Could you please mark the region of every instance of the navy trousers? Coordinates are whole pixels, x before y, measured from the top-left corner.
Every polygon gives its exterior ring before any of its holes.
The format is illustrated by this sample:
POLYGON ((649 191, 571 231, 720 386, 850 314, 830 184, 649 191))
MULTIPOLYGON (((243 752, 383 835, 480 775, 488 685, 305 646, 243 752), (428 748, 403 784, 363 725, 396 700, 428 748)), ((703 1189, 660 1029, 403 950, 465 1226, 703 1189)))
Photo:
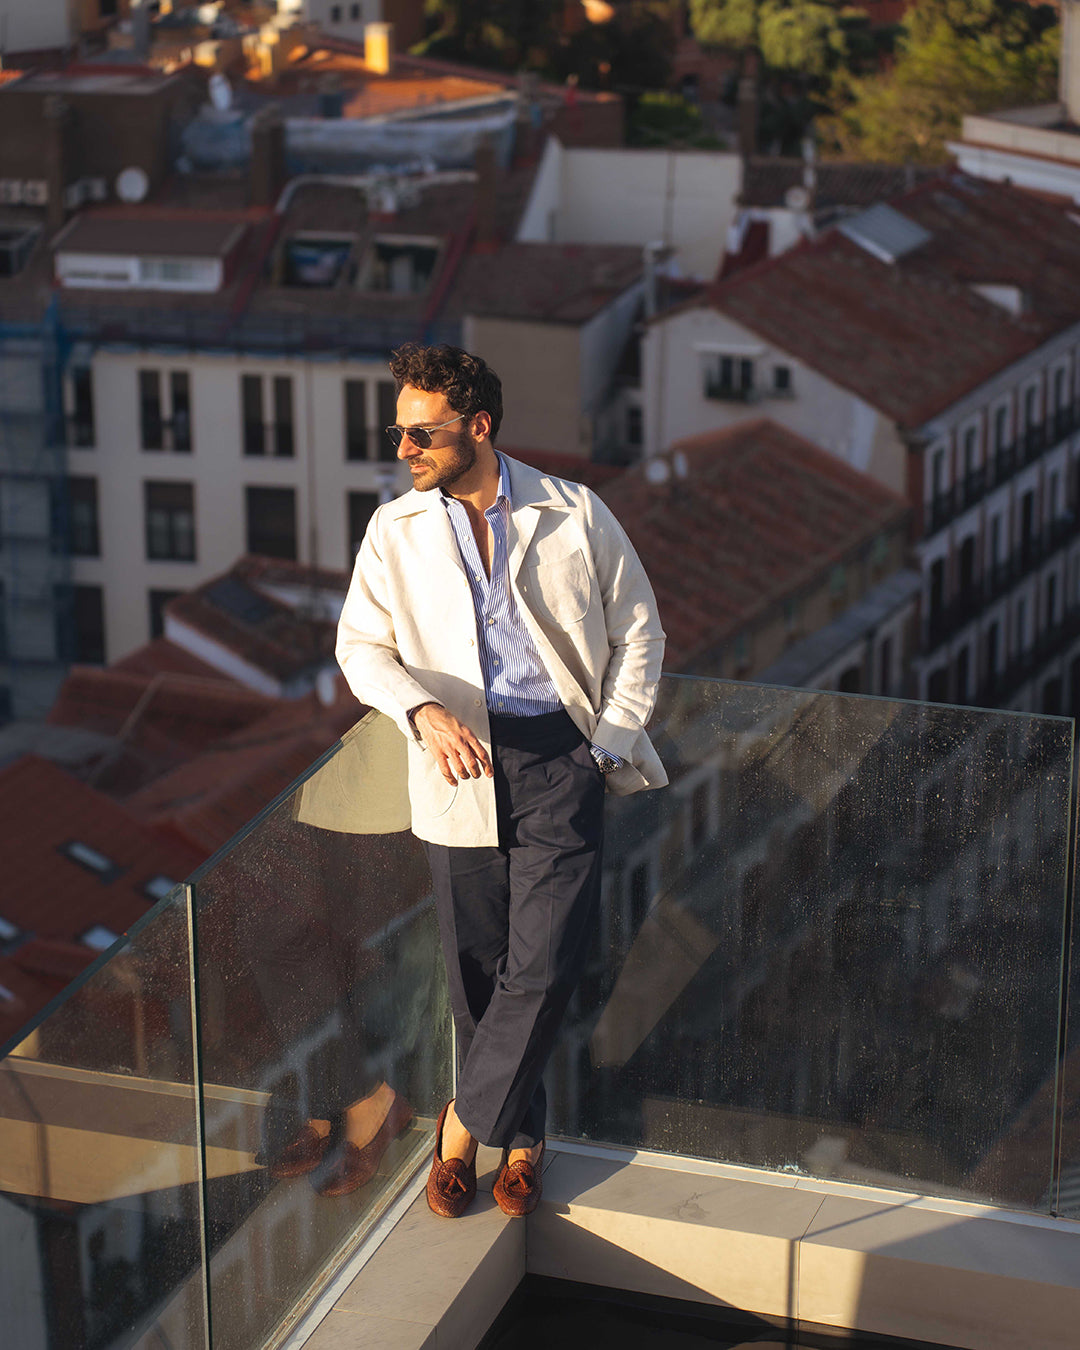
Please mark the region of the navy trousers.
POLYGON ((546 1099, 542 1075, 588 950, 599 898, 605 784, 584 737, 564 711, 524 718, 491 715, 492 758, 499 833, 498 847, 457 847, 426 843, 457 1036, 458 1080, 455 1110, 462 1123, 479 1142, 502 1148, 529 1148, 545 1137, 546 1099))

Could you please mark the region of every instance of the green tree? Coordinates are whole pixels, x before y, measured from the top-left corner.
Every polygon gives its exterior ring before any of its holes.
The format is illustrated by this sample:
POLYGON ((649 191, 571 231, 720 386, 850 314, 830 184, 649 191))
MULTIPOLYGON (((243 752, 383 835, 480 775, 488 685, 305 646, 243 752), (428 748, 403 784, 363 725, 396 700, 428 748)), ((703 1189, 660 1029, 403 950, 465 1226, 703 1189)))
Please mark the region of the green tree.
POLYGON ((892 70, 867 76, 837 75, 829 99, 834 114, 817 122, 824 148, 845 157, 894 162, 943 162, 948 156, 946 141, 958 135, 964 114, 1055 100, 1060 33, 1055 12, 1047 6, 1031 6, 1020 0, 919 0, 906 17, 892 70))
POLYGON ((807 84, 821 83, 836 67, 860 68, 869 60, 875 62, 881 43, 870 35, 868 18, 863 12, 824 0, 690 0, 691 21, 696 38, 704 44, 742 49, 757 48, 769 69, 800 77, 807 84))

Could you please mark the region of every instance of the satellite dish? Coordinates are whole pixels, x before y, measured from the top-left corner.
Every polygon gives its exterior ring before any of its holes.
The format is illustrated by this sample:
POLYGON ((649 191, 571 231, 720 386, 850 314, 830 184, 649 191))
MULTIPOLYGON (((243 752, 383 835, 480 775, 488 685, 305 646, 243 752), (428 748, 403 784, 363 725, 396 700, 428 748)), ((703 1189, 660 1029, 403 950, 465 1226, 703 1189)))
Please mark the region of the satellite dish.
POLYGON ((209 92, 210 100, 214 108, 222 112, 227 111, 232 107, 233 95, 231 86, 226 76, 219 72, 215 72, 209 78, 209 92))
POLYGON ((789 209, 797 211, 805 210, 809 206, 810 200, 810 194, 805 186, 796 185, 789 188, 785 193, 785 204, 789 209))
POLYGON ((650 484, 659 485, 667 481, 670 475, 670 466, 666 460, 659 458, 652 458, 647 461, 644 469, 645 477, 650 484))
POLYGON ((149 178, 143 169, 137 166, 132 166, 125 169, 118 175, 115 185, 116 191, 121 200, 128 203, 136 203, 144 200, 149 188, 149 178))
POLYGON ((332 707, 336 701, 337 693, 337 678, 335 669, 328 666, 320 669, 316 677, 315 690, 319 703, 324 707, 332 707))

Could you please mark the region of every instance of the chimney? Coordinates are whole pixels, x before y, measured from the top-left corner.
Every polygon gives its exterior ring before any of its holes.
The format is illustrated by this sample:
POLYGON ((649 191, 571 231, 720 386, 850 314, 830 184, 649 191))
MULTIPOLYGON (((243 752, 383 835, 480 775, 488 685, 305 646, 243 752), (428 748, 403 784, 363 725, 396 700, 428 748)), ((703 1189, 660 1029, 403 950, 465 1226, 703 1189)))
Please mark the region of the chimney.
POLYGON ((132 28, 134 57, 137 62, 145 62, 150 55, 151 47, 151 17, 149 0, 131 0, 130 16, 132 28))
POLYGON ((737 107, 739 152, 744 160, 757 154, 757 145, 759 110, 758 73, 759 57, 757 52, 751 49, 744 53, 742 73, 738 85, 738 102, 737 107))
POLYGON ((66 218, 65 195, 72 163, 71 147, 73 114, 70 105, 57 95, 48 95, 43 102, 42 111, 44 130, 44 175, 47 186, 46 224, 51 231, 59 228, 66 218))
POLYGON ((1062 24, 1059 75, 1059 98, 1065 109, 1066 120, 1075 125, 1080 123, 1080 0, 1061 0, 1061 20, 1062 24))
POLYGON ((391 71, 393 47, 393 24, 380 22, 364 25, 364 63, 375 74, 388 75, 391 71))
POLYGON ((494 141, 490 137, 486 137, 478 144, 475 156, 475 167, 477 175, 475 204, 476 226, 474 252, 492 253, 497 251, 500 243, 496 222, 497 189, 498 185, 498 168, 494 141))
POLYGON ((249 176, 249 196, 253 206, 273 207, 286 180, 285 149, 285 128, 276 105, 270 105, 256 113, 251 122, 251 156, 249 176))

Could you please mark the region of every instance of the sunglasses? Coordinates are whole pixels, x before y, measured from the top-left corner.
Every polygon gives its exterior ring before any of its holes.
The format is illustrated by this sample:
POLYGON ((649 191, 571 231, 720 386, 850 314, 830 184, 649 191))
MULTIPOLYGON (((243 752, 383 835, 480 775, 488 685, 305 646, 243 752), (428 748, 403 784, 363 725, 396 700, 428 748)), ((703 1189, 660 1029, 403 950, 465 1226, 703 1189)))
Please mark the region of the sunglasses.
POLYGON ((442 428, 462 419, 467 415, 460 415, 446 422, 430 427, 415 426, 405 427, 395 424, 385 428, 386 433, 395 451, 399 448, 405 435, 408 435, 409 439, 418 449, 425 450, 431 446, 432 442, 431 432, 442 428))

